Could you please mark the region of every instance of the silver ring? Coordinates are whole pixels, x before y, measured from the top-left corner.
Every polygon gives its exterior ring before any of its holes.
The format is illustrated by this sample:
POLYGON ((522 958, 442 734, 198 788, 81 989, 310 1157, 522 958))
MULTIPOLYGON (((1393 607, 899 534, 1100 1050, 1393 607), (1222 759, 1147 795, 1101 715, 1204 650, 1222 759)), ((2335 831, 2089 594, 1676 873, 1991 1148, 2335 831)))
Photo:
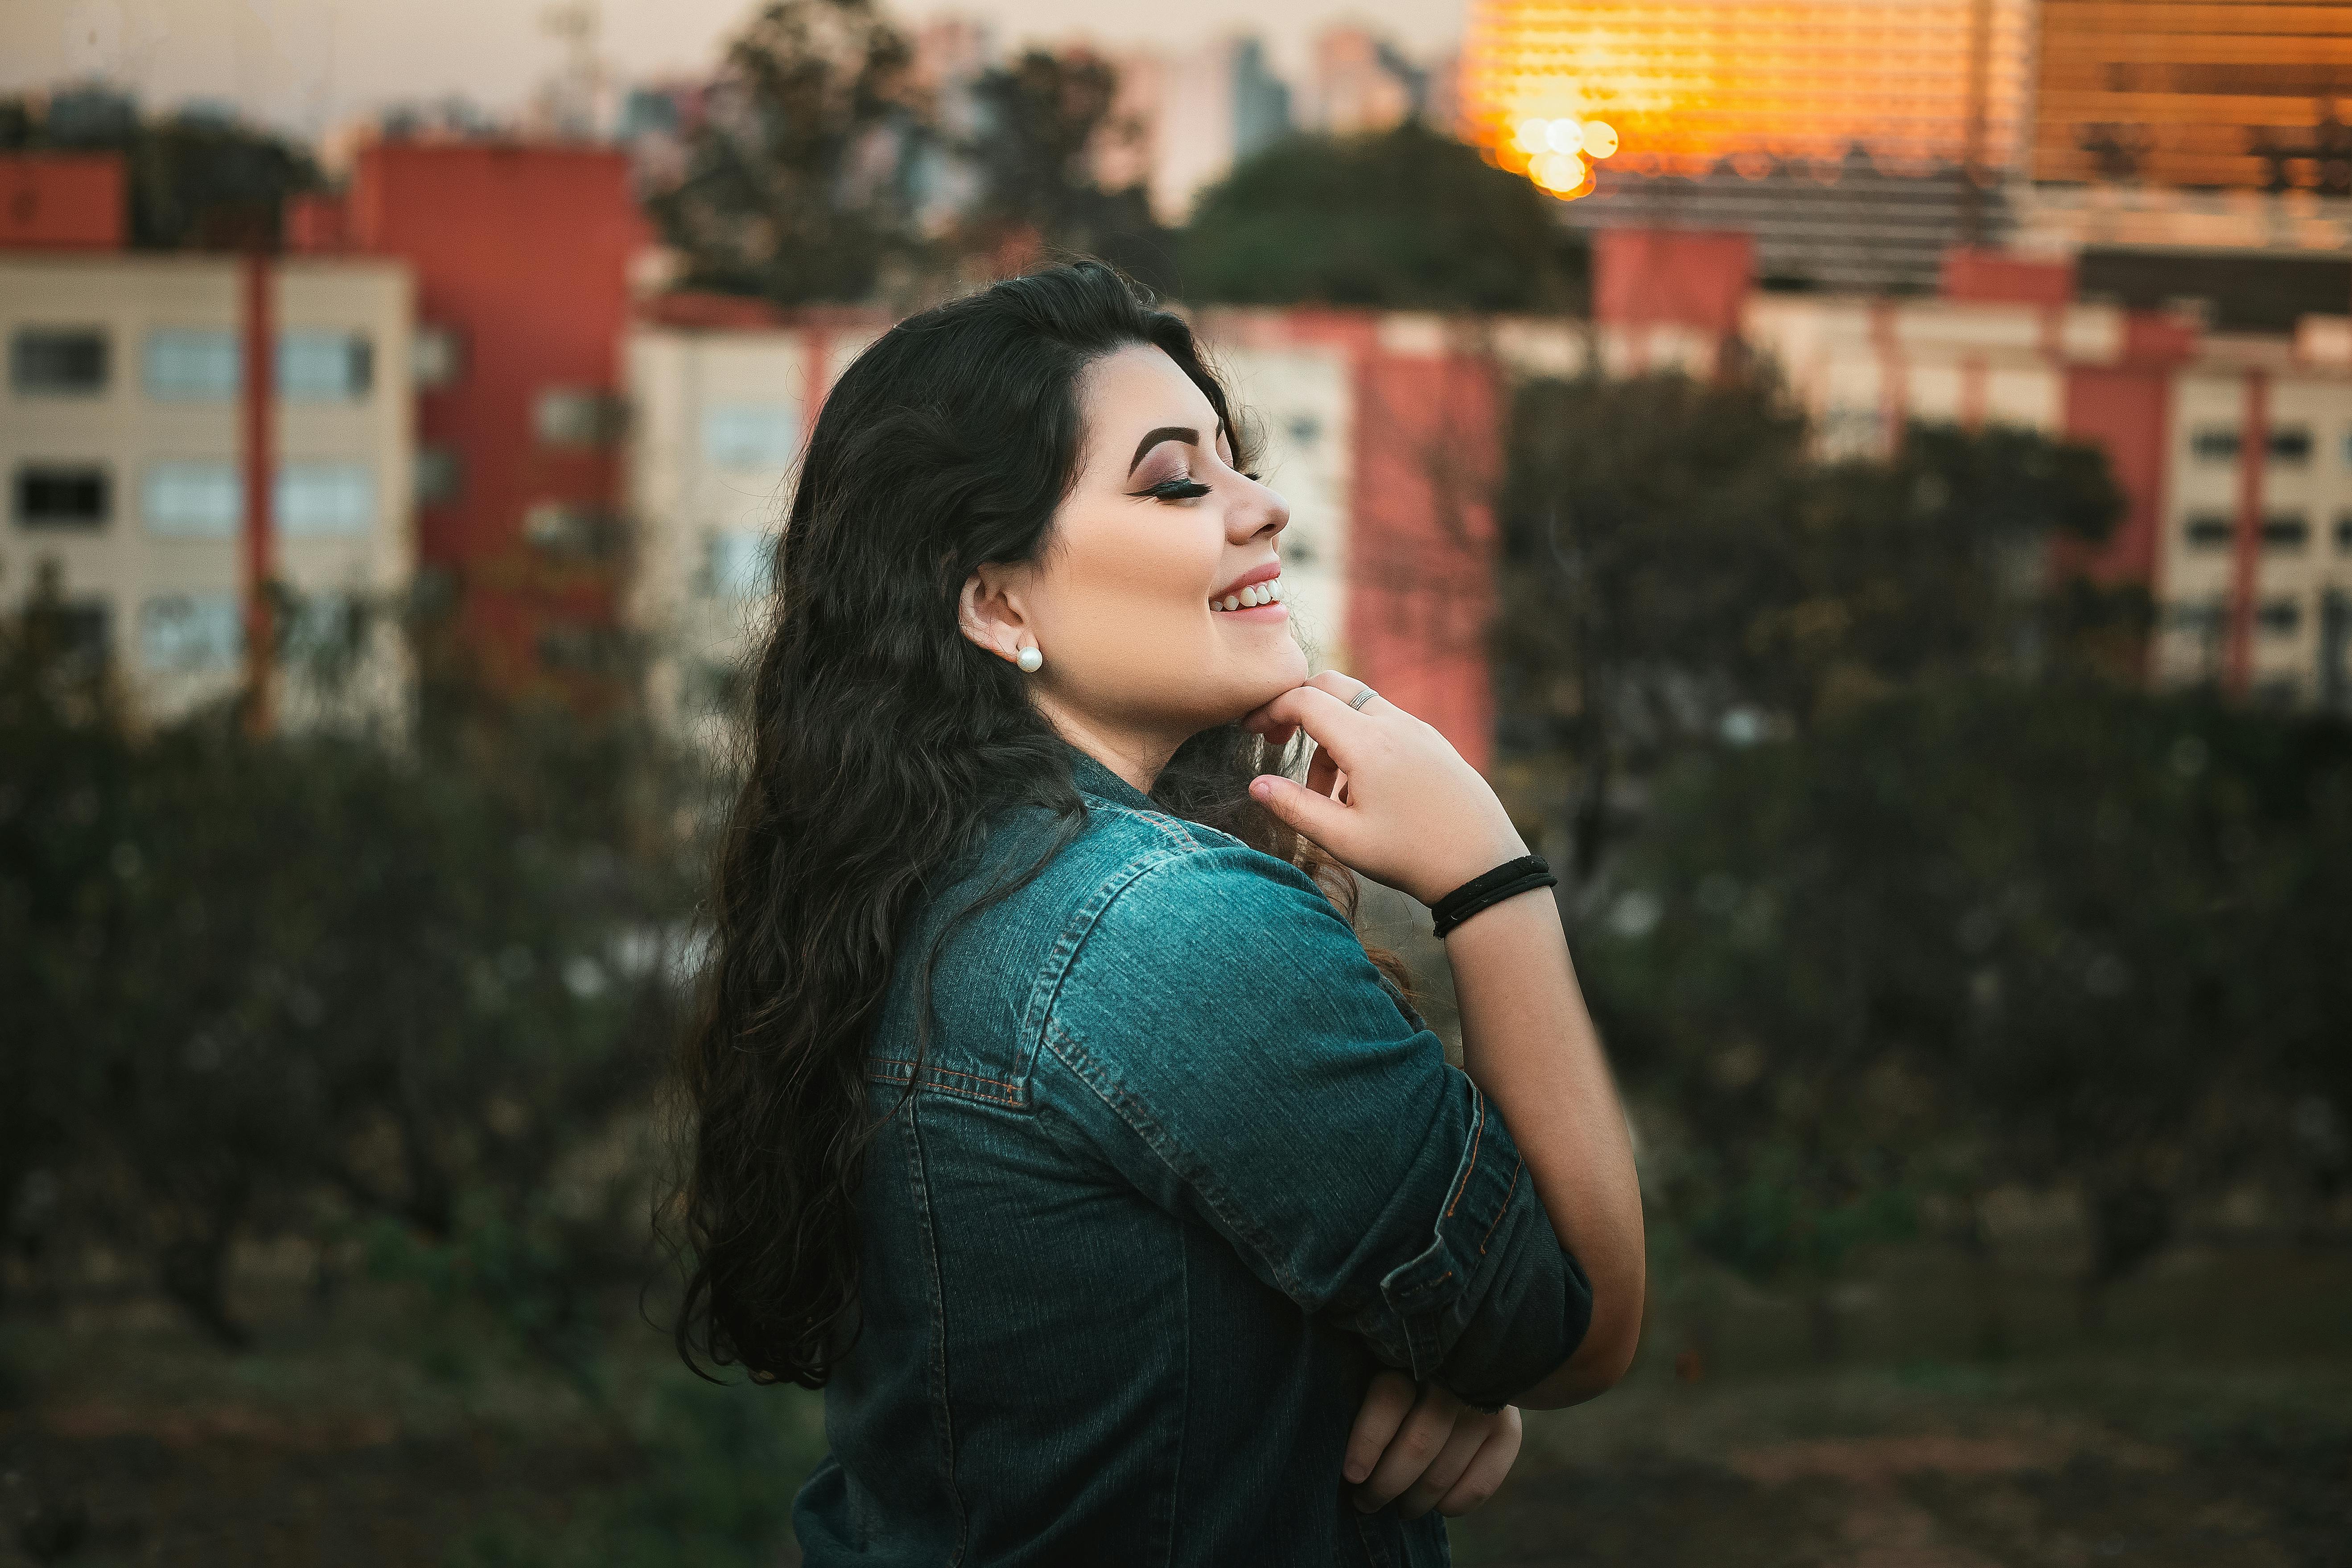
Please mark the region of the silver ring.
POLYGON ((1361 688, 1349 701, 1348 705, 1353 710, 1360 710, 1370 700, 1378 695, 1375 689, 1367 685, 1361 688))

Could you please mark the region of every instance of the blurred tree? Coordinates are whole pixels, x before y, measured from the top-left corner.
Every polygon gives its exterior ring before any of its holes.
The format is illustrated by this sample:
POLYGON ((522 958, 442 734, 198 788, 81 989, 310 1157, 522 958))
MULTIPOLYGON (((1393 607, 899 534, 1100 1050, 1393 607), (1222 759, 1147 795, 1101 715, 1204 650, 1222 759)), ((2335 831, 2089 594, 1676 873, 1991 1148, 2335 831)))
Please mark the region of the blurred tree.
POLYGON ((959 225, 959 247, 982 259, 991 277, 1013 273, 1051 253, 1088 255, 1111 262, 1155 289, 1166 289, 1172 281, 1170 250, 1173 237, 1154 219, 1144 185, 1106 190, 1097 176, 1098 158, 1134 144, 1141 128, 1114 117, 1118 76, 1111 63, 1080 48, 1059 54, 1033 47, 1009 65, 984 71, 972 89, 977 124, 959 152, 977 174, 977 196, 959 225))
POLYGON ((1823 463, 1811 457, 1807 422, 1767 372, 1698 383, 1678 374, 1528 383, 1517 394, 1507 460, 1496 668, 1505 751, 1535 759, 1565 800, 1555 815, 1579 879, 1597 875, 1612 837, 1613 801, 1684 749, 1728 727, 1741 734, 1799 727, 1896 687, 1948 673, 2079 663, 2123 614, 2087 588, 2049 582, 2050 541, 2102 539, 2120 512, 2120 498, 2097 450, 2017 430, 1915 426, 1893 460, 1823 463))
POLYGON ((2080 1190, 2092 1236, 2083 1277, 2084 1320, 2095 1323, 2104 1293, 2172 1238, 2183 1204, 2261 1169, 2294 1105, 2331 1094, 2347 983, 2310 933, 2327 925, 2343 874, 2315 871, 2314 849, 2341 839, 2352 791, 2352 731, 2064 677, 2037 684, 1979 677, 1900 693, 1840 712, 1795 740, 1696 752, 1675 771, 1626 860, 1625 890, 1579 946, 1628 1079, 1666 1131, 1663 1184, 1672 1209, 1703 1252, 1763 1279, 1796 1264, 1819 1275, 1900 1195, 1938 1190, 1965 1205, 2004 1182, 2080 1190))
POLYGON ((646 206, 669 243, 686 254, 690 286, 765 297, 783 305, 866 300, 918 252, 910 177, 922 132, 908 43, 870 0, 774 0, 730 45, 704 122, 691 136, 684 178, 649 196, 646 206))
POLYGON ((1536 311, 1580 308, 1582 255, 1555 219, 1555 203, 1526 180, 1484 163, 1475 151, 1413 121, 1388 132, 1342 139, 1303 135, 1276 143, 1248 158, 1200 196, 1176 248, 1182 295, 1197 301, 1277 305, 1309 304, 1383 309, 1536 311))
POLYGON ((1496 671, 1505 750, 1571 769, 1573 798, 1564 813, 1577 879, 1593 876, 1609 841, 1611 792, 1628 773, 1643 773, 1766 685, 1760 630, 1773 611, 1804 597, 1790 540, 1807 497, 1806 421, 1774 383, 1762 377, 1707 384, 1672 374, 1614 382, 1537 380, 1520 388, 1513 414, 1502 510, 1504 527, 1496 671))
POLYGON ((60 700, 67 669, 43 649, 38 607, 13 623, 0 697, 0 756, 26 758, 0 809, 0 920, 13 1012, 35 1031, 0 1068, 24 1080, 0 1114, 31 1124, 0 1167, 15 1195, 43 1184, 69 1196, 83 1233, 150 1262, 163 1291, 224 1343, 241 1338, 227 1290, 231 1249, 244 1237, 289 1230, 328 1244, 354 1219, 384 1225, 500 1311, 549 1360, 576 1373, 603 1288, 645 1262, 643 1163, 626 1149, 658 1071, 688 895, 678 823, 694 821, 661 745, 625 714, 597 724, 504 714, 502 723, 433 722, 399 736, 319 725, 254 740, 220 707, 130 735, 105 705, 60 700))
POLYGON ((126 161, 132 246, 148 249, 224 248, 275 245, 279 237, 285 204, 289 197, 324 184, 311 153, 289 140, 222 116, 185 113, 160 119, 141 119, 125 99, 120 114, 37 115, 23 99, 0 100, 0 149, 121 152, 126 161))

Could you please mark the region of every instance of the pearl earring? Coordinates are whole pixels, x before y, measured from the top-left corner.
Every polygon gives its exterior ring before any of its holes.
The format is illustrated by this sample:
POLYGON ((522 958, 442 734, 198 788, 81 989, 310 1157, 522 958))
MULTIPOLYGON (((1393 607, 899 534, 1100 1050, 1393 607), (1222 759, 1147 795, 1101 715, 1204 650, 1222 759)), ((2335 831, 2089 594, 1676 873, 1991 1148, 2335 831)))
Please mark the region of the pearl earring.
POLYGON ((1041 649, 1032 645, 1021 647, 1016 656, 1015 662, 1019 669, 1025 673, 1034 673, 1042 667, 1044 660, 1041 649))

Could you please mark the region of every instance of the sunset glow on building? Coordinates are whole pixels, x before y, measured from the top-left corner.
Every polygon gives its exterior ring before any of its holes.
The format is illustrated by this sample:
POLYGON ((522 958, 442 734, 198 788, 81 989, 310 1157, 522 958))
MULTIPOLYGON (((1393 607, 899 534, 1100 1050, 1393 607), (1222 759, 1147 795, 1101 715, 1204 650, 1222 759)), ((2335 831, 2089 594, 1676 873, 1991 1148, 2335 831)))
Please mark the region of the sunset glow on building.
POLYGON ((1741 172, 1762 174, 1777 161, 1810 160, 1828 172, 1858 143, 1880 168, 1899 171, 1965 163, 2002 170, 2019 160, 2024 142, 2028 8, 2019 0, 1474 0, 1462 66, 1463 132, 1498 163, 1566 195, 1583 192, 1560 188, 1561 166, 1543 160, 1585 155, 1529 127, 1603 124, 1621 144, 1609 166, 1638 174, 1700 174, 1727 156, 1741 172))

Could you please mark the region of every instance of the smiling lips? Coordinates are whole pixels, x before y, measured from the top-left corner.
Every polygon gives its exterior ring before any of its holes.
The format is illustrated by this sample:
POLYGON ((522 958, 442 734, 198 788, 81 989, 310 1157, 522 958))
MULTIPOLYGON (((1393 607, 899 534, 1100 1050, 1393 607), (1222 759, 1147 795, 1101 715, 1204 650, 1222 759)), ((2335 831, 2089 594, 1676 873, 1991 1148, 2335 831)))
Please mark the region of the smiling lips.
POLYGON ((1285 595, 1278 565, 1271 563, 1252 572, 1227 588, 1222 596, 1213 596, 1209 602, 1213 611, 1231 613, 1280 605, 1285 595))

